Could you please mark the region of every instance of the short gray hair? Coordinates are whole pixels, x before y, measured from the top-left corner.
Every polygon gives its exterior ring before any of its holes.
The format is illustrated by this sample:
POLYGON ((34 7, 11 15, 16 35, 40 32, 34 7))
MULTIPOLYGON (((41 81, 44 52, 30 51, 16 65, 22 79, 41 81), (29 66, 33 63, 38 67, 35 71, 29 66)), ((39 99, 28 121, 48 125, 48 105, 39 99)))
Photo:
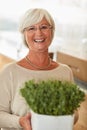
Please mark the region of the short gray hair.
POLYGON ((25 13, 21 20, 19 27, 19 31, 23 34, 23 38, 24 42, 26 42, 24 36, 23 31, 24 33, 25 28, 29 28, 28 27, 38 23, 39 22, 45 17, 48 22, 52 27, 52 39, 53 39, 55 28, 55 24, 53 19, 49 12, 45 9, 37 8, 33 8, 35 9, 30 9, 27 11, 25 13))

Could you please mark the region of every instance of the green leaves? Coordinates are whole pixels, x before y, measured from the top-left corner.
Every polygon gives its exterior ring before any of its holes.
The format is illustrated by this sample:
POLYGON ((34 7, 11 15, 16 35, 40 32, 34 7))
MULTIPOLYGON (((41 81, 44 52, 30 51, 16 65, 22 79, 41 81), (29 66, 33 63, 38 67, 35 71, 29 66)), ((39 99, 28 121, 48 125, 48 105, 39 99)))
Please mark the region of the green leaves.
POLYGON ((79 89, 79 88, 76 84, 69 82, 65 81, 53 80, 41 81, 37 83, 33 80, 31 80, 26 82, 25 81, 23 88, 20 89, 20 91, 22 95, 25 99, 30 108, 35 112, 40 114, 53 115, 66 115, 73 114, 75 110, 79 107, 81 102, 84 101, 85 93, 79 89))

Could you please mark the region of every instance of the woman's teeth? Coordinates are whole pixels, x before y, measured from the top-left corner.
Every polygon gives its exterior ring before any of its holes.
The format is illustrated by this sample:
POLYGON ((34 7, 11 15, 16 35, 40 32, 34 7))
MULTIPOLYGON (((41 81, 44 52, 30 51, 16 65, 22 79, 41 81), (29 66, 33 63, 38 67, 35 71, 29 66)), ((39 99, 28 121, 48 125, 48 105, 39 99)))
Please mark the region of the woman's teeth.
POLYGON ((39 42, 44 42, 44 39, 40 40, 33 40, 36 42, 41 43, 39 42))

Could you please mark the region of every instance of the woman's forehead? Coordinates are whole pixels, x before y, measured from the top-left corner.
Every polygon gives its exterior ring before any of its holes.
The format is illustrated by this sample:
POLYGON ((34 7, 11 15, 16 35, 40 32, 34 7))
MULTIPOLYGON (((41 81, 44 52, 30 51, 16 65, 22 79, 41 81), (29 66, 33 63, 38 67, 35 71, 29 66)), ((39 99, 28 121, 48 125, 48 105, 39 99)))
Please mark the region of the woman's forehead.
POLYGON ((47 18, 43 18, 42 20, 32 23, 31 25, 35 25, 44 24, 49 24, 49 22, 45 19, 47 18))

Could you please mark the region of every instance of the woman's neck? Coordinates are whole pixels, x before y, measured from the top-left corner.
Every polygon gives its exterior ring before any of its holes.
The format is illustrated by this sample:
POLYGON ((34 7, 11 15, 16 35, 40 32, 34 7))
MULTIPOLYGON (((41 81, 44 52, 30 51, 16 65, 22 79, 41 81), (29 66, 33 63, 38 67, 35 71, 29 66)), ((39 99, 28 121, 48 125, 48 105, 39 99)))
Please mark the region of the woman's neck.
POLYGON ((48 51, 43 52, 39 52, 38 54, 38 52, 34 52, 30 51, 27 55, 27 56, 31 62, 35 64, 41 66, 39 65, 43 66, 41 65, 47 65, 49 61, 49 55, 48 51))

